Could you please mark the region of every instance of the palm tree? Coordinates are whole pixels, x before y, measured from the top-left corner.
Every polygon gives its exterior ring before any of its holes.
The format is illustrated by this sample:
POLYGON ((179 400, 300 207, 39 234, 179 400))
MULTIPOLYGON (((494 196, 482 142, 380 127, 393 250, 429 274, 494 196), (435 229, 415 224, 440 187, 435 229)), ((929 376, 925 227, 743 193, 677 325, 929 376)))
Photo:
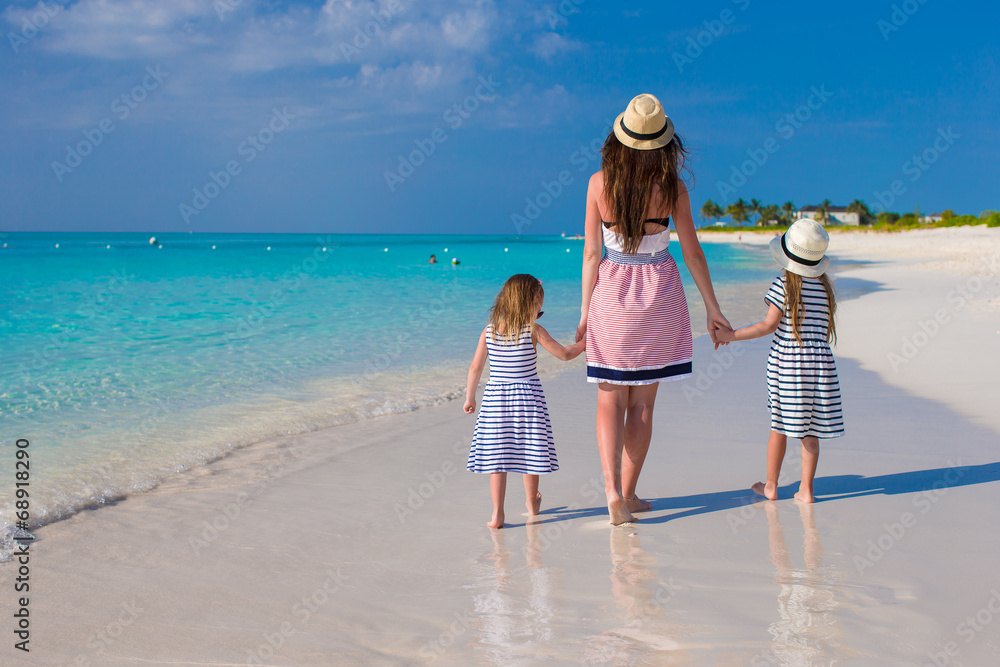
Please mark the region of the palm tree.
POLYGON ((702 218, 714 222, 725 215, 725 211, 717 204, 711 200, 707 200, 701 208, 700 213, 702 218))
POLYGON ((727 206, 727 211, 738 225, 742 226, 742 224, 748 220, 748 207, 747 202, 741 198, 734 203, 727 206))
POLYGON ((790 225, 792 221, 792 217, 796 209, 796 208, 792 201, 787 201, 781 206, 781 210, 783 213, 783 220, 786 225, 790 225))
POLYGON ((758 225, 762 226, 771 220, 778 218, 778 206, 771 204, 764 207, 761 211, 760 217, 758 220, 758 225))
POLYGON ((831 201, 828 199, 824 199, 820 205, 818 214, 821 222, 825 225, 829 223, 829 214, 828 210, 831 205, 831 201))
POLYGON ((763 207, 762 202, 756 198, 750 200, 748 207, 750 213, 758 215, 757 223, 759 224, 763 207))
POLYGON ((857 212, 859 215, 859 223, 863 225, 870 223, 872 215, 869 209, 863 200, 855 199, 847 206, 847 212, 857 212))

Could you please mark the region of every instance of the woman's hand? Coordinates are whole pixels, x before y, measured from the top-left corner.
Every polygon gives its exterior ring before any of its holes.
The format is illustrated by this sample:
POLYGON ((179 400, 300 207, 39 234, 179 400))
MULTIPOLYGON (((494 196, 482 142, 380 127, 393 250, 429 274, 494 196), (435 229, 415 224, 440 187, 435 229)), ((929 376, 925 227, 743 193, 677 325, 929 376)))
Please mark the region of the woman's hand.
POLYGON ((719 346, 728 344, 728 341, 722 342, 716 333, 721 329, 733 330, 730 324, 719 309, 713 311, 709 311, 707 325, 708 330, 717 351, 719 346))
POLYGON ((476 407, 476 403, 474 399, 466 399, 466 400, 463 406, 463 411, 467 414, 474 414, 476 407))
POLYGON ((586 334, 587 324, 587 317, 585 314, 581 319, 577 329, 576 336, 575 340, 578 342, 584 339, 586 334))

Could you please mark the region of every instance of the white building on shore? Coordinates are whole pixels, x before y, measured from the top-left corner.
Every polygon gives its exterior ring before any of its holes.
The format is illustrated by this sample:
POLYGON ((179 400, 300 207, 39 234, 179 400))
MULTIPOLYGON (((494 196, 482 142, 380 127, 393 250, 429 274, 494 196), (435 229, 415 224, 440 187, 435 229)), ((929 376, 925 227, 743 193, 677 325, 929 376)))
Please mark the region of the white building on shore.
MULTIPOLYGON (((856 226, 861 224, 860 212, 849 212, 846 207, 830 206, 826 209, 830 224, 840 224, 856 226)), ((822 207, 816 206, 805 206, 796 212, 796 218, 809 218, 815 220, 821 220, 820 212, 822 207)))

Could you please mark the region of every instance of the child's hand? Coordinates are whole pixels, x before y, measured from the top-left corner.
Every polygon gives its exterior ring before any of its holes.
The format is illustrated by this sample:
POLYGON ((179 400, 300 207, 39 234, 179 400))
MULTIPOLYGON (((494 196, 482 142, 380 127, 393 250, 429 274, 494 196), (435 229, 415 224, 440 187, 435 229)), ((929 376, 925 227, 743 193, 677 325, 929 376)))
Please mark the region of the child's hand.
POLYGON ((720 327, 715 330, 715 334, 718 341, 726 343, 734 342, 736 340, 735 336, 735 332, 730 328, 726 328, 720 327))
POLYGON ((476 403, 474 399, 467 399, 463 406, 463 411, 467 414, 473 414, 476 409, 476 403))

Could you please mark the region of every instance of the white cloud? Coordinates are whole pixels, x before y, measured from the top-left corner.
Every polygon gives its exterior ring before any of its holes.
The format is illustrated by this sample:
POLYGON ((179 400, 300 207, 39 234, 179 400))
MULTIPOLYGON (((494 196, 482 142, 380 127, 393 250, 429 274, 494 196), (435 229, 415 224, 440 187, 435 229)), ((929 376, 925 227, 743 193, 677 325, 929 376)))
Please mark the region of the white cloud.
POLYGON ((582 49, 583 45, 581 42, 564 37, 557 33, 547 32, 537 36, 529 50, 537 56, 548 62, 552 62, 555 57, 561 54, 582 49))

